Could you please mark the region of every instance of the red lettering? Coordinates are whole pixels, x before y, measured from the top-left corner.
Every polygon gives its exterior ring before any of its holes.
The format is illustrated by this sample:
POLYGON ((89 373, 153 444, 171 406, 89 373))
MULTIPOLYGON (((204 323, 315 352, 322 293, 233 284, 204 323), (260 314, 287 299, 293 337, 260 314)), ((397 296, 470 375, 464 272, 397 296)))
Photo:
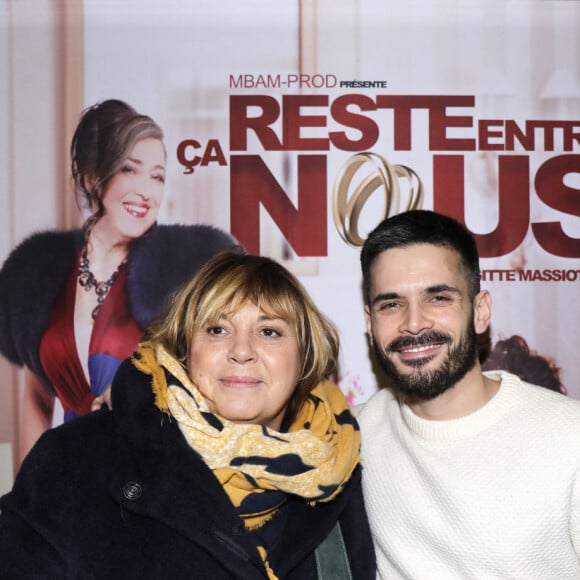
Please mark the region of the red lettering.
POLYGON ((271 126, 278 118, 280 113, 280 106, 275 98, 267 96, 243 96, 238 95, 230 97, 230 151, 246 151, 248 147, 247 131, 253 130, 265 150, 282 150, 282 145, 271 126), (260 107, 262 111, 261 115, 253 117, 248 117, 248 110, 250 106, 260 107))
POLYGON ((361 134, 360 139, 356 140, 349 139, 344 131, 338 131, 330 132, 329 136, 333 145, 338 148, 345 151, 360 151, 371 148, 377 142, 379 135, 379 129, 376 123, 371 119, 348 110, 349 105, 355 104, 362 111, 374 111, 376 108, 374 101, 370 98, 363 95, 344 95, 334 100, 331 106, 331 115, 334 120, 344 126, 359 130, 361 134))
POLYGON ((478 123, 478 132, 479 150, 483 151, 504 150, 504 146, 503 143, 489 143, 490 139, 499 138, 503 138, 503 132, 500 130, 491 130, 492 127, 497 126, 503 126, 502 120, 485 120, 478 123))
MULTIPOLYGON (((571 173, 580 173, 580 155, 563 155, 551 158, 540 166, 537 172, 535 180, 535 187, 539 198, 550 207, 567 214, 580 217, 580 190, 569 187, 564 183, 564 177, 571 173)), ((580 239, 568 237, 559 222, 547 222, 545 223, 532 223, 532 230, 539 245, 550 254, 567 258, 580 258, 580 239)))
POLYGON ((298 256, 327 256, 327 172, 325 155, 298 155, 298 200, 296 208, 264 163, 259 155, 232 155, 230 161, 231 173, 230 196, 231 194, 230 219, 231 232, 250 253, 260 254, 260 204, 266 209, 298 256))
POLYGON ((573 151, 574 142, 576 145, 580 145, 580 131, 576 131, 577 127, 577 123, 569 122, 565 124, 563 142, 565 151, 573 151))
POLYGON ((515 141, 517 140, 524 150, 533 151, 535 147, 535 128, 532 123, 526 122, 525 125, 525 132, 521 129, 519 127, 515 121, 511 120, 505 120, 506 146, 506 150, 510 151, 515 150, 515 141))
POLYGON ((328 106, 328 96, 322 95, 285 95, 283 98, 283 135, 284 150, 312 151, 311 150, 329 150, 329 142, 328 138, 308 138, 300 136, 302 127, 326 127, 326 116, 317 115, 309 116, 300 114, 302 107, 328 106))
POLYGON ((193 173, 196 165, 200 163, 201 159, 197 154, 190 158, 187 154, 189 148, 195 150, 200 148, 200 143, 195 140, 184 140, 179 143, 176 152, 179 163, 184 166, 184 173, 189 174, 193 173))
POLYGON ((411 97, 412 101, 404 96, 390 96, 380 95, 376 98, 377 108, 393 109, 394 117, 393 133, 395 150, 411 150, 411 109, 416 105, 415 101, 416 97, 411 97))
POLYGON ((209 139, 203 157, 201 165, 206 166, 210 163, 217 163, 221 166, 227 165, 226 159, 218 140, 214 139, 209 139))
POLYGON ((474 97, 432 97, 433 103, 431 106, 429 120, 429 146, 431 151, 437 150, 446 151, 458 151, 475 150, 476 144, 475 139, 451 138, 447 137, 447 129, 455 127, 473 127, 473 116, 452 116, 447 114, 446 110, 448 106, 465 107, 473 107, 475 101, 474 97))
POLYGON ((475 139, 468 139, 448 138, 446 131, 448 127, 473 127, 473 116, 447 116, 447 107, 473 107, 475 103, 475 97, 471 96, 400 96, 380 95, 376 97, 377 108, 393 108, 394 116, 394 150, 411 150, 411 110, 416 109, 427 109, 429 113, 429 136, 430 150, 475 150, 475 139))
MULTIPOLYGON (((525 156, 500 156, 498 160, 498 224, 494 231, 487 234, 477 234, 472 232, 477 242, 479 253, 482 258, 501 256, 514 251, 524 239, 528 229, 530 214, 529 189, 529 158, 525 156)), ((464 163, 462 155, 434 155, 434 210, 449 215, 467 226, 465 219, 464 163)))

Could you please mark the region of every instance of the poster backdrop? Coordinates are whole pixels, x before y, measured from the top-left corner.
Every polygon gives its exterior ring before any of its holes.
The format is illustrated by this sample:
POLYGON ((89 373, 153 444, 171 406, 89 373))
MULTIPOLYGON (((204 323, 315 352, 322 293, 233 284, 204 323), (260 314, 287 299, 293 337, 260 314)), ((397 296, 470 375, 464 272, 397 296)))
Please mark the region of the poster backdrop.
POLYGON ((13 142, 35 148, 35 156, 18 164, 28 169, 0 176, 4 213, 2 240, 18 231, 31 214, 42 215, 43 227, 58 227, 53 201, 35 192, 32 204, 27 180, 42 172, 61 185, 66 159, 49 146, 39 150, 39 135, 59 131, 58 91, 38 92, 39 78, 52 85, 82 84, 82 107, 107 98, 121 98, 155 119, 165 130, 169 164, 161 222, 211 223, 233 233, 249 251, 279 259, 299 276, 323 311, 338 325, 342 339, 340 384, 352 403, 364 402, 378 387, 368 354, 360 286, 359 247, 367 232, 383 217, 411 207, 432 208, 460 219, 476 236, 482 257, 483 284, 493 295, 492 343, 518 334, 534 352, 555 362, 569 396, 579 398, 580 242, 580 2, 572 0, 408 0, 219 0, 68 0, 60 2, 4 0, 0 5, 4 22, 17 21, 24 5, 31 8, 12 28, 0 27, 1 76, 18 80, 0 90, 0 116, 3 123, 0 153, 10 162, 13 142), (68 57, 75 66, 75 77, 53 78, 50 67, 38 66, 45 46, 57 49, 69 10, 82 10, 81 51, 68 57), (27 83, 34 87, 34 108, 13 96, 25 94, 27 83), (43 21, 33 2, 51 16, 43 21))
POLYGON ((358 261, 360 240, 382 217, 414 206, 437 210, 460 219, 476 236, 482 257, 483 283, 493 296, 492 341, 520 334, 532 350, 555 361, 570 396, 579 397, 580 254, 580 3, 573 1, 448 0, 440 2, 391 2, 380 0, 297 2, 168 0, 162 3, 110 4, 88 0, 85 5, 85 104, 111 97, 122 98, 156 118, 166 131, 170 171, 163 221, 210 222, 230 231, 250 250, 280 259, 300 276, 318 304, 340 327, 343 349, 340 383, 352 402, 362 402, 377 388, 366 345, 358 261))

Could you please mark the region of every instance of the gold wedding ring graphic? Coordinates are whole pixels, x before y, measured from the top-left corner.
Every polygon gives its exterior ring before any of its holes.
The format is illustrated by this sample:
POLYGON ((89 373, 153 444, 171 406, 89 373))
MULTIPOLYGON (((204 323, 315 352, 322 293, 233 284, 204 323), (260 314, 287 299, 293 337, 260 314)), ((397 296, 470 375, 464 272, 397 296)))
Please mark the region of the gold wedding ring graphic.
POLYGON ((334 223, 340 235, 344 241, 353 246, 362 246, 365 240, 360 236, 358 228, 361 211, 369 198, 376 190, 381 190, 383 197, 383 212, 377 223, 386 217, 400 213, 401 197, 399 178, 405 178, 409 184, 407 201, 403 211, 421 208, 423 204, 423 188, 421 180, 413 170, 405 166, 399 165, 391 165, 383 156, 370 152, 361 152, 350 157, 342 166, 334 182, 332 196, 332 207, 334 223), (372 164, 371 172, 352 188, 351 185, 356 174, 365 164, 372 164))

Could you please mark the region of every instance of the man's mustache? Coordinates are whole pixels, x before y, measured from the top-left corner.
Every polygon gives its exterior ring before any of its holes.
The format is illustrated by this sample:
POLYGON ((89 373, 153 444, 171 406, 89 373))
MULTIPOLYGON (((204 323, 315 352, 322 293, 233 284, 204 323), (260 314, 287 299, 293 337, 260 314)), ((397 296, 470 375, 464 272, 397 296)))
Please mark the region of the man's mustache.
POLYGON ((436 343, 451 344, 452 340, 450 336, 439 332, 428 331, 420 335, 414 336, 403 336, 396 339, 391 342, 386 349, 388 353, 393 353, 403 349, 411 348, 436 343))

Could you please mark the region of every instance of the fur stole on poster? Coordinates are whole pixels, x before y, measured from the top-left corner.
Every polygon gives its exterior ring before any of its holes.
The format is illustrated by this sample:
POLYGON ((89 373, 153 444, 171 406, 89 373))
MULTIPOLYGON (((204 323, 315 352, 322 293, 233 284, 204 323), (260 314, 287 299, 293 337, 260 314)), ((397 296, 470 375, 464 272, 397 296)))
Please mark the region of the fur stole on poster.
MULTIPOLYGON (((81 231, 51 231, 34 234, 14 249, 0 270, 0 352, 14 364, 27 366, 52 390, 42 370, 38 356, 38 346, 48 322, 52 305, 79 257, 83 241, 81 231)), ((142 330, 162 312, 171 294, 186 281, 213 255, 226 248, 235 245, 235 241, 223 231, 207 225, 158 225, 131 246, 127 262, 127 293, 130 312, 142 330)))

